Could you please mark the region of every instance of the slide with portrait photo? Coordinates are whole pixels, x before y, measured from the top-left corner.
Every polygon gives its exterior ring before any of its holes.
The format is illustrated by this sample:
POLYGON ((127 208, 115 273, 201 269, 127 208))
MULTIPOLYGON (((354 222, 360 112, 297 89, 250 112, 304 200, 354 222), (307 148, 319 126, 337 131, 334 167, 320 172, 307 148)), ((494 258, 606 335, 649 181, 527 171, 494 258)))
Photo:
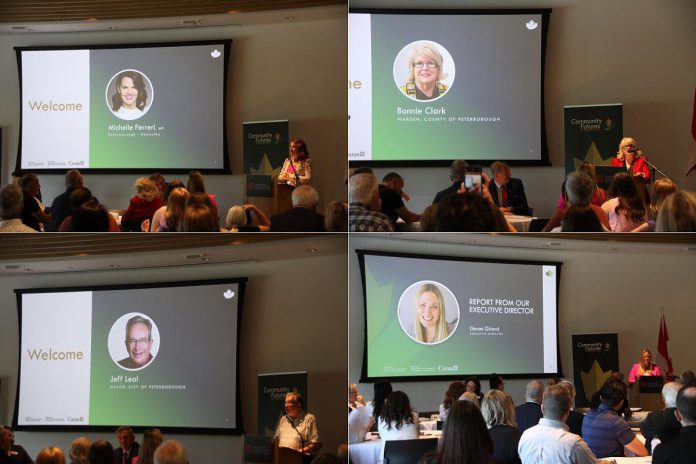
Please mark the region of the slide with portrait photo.
POLYGON ((21 293, 21 322, 22 326, 19 397, 16 421, 18 426, 106 426, 119 425, 235 429, 237 425, 237 342, 240 283, 229 282, 223 284, 118 290, 21 293))
POLYGON ((225 70, 229 41, 172 46, 122 46, 75 49, 17 48, 20 63, 22 115, 20 154, 21 168, 36 170, 59 169, 224 169, 225 147, 225 70))
POLYGON ((365 378, 439 377, 488 374, 495 372, 508 375, 556 373, 559 367, 558 362, 556 294, 559 265, 555 263, 502 262, 404 255, 365 251, 362 255, 366 313, 366 363, 363 374, 365 378))

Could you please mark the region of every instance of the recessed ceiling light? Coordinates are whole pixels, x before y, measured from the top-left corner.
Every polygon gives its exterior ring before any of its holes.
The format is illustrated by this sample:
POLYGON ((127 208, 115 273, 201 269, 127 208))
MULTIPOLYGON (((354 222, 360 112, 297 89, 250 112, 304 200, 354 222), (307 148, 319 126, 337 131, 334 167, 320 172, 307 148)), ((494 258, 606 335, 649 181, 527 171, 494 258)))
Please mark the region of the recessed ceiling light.
POLYGON ((317 253, 319 250, 316 248, 311 248, 306 250, 309 253, 317 253))

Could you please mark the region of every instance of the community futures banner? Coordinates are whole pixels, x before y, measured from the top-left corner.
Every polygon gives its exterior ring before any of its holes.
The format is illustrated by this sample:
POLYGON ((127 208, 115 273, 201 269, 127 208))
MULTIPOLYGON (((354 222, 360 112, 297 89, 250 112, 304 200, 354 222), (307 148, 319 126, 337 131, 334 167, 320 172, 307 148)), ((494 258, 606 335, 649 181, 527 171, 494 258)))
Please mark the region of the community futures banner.
POLYGON ((278 424, 279 419, 284 413, 284 404, 286 394, 292 392, 299 392, 302 396, 304 400, 304 409, 308 411, 307 392, 307 371, 297 372, 258 374, 258 435, 273 435, 278 424))
POLYGON ((576 392, 575 407, 589 407, 592 395, 599 390, 612 373, 619 371, 618 336, 615 332, 610 334, 581 334, 572 336, 573 356, 573 375, 576 392))
POLYGON ((616 104, 564 106, 565 132, 565 161, 566 175, 574 171, 584 161, 590 162, 596 166, 601 165, 607 165, 618 150, 618 146, 623 136, 623 104, 616 104))
POLYGON ((247 196, 254 197, 272 197, 272 177, 278 175, 285 159, 288 155, 288 120, 279 121, 249 122, 243 123, 243 131, 244 135, 243 146, 244 172, 247 176, 246 180, 247 184, 247 196))

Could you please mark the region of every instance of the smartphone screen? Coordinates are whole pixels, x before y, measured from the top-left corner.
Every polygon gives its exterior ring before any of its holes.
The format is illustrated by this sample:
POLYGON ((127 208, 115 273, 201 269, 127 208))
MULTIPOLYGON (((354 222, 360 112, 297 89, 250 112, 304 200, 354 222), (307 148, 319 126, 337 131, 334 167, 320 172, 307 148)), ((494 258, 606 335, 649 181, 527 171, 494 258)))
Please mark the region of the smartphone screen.
POLYGON ((482 178, 482 166, 470 166, 466 168, 465 175, 465 185, 468 191, 471 192, 481 194, 482 178))

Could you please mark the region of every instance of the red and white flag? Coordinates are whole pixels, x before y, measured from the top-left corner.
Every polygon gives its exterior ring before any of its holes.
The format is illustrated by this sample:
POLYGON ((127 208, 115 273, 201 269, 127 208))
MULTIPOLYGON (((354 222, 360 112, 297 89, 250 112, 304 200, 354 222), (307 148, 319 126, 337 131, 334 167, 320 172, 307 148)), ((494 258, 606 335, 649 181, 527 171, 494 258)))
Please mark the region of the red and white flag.
POLYGON ((691 139, 690 148, 688 156, 688 161, 686 175, 688 176, 691 174, 696 174, 696 91, 695 89, 694 102, 694 108, 692 118, 691 135, 691 139))
POLYGON ((664 314, 662 314, 657 347, 658 349, 657 362, 661 369, 664 370, 663 374, 668 381, 674 381, 672 361, 669 355, 668 346, 669 337, 664 314))

